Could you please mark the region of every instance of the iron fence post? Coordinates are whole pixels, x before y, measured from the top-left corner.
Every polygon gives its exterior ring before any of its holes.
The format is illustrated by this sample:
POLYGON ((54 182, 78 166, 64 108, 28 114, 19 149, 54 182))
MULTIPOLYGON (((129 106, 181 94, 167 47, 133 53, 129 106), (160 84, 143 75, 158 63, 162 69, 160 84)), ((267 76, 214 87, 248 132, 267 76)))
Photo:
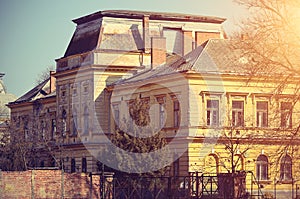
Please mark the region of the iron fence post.
POLYGON ((92 182, 93 184, 92 179, 92 173, 89 173, 90 181, 90 199, 92 199, 92 188, 93 190, 92 182))
POLYGON ((169 175, 168 180, 168 195, 169 199, 171 199, 171 178, 169 175))
POLYGON ((199 186, 198 175, 198 171, 196 171, 196 195, 197 199, 199 195, 199 186))

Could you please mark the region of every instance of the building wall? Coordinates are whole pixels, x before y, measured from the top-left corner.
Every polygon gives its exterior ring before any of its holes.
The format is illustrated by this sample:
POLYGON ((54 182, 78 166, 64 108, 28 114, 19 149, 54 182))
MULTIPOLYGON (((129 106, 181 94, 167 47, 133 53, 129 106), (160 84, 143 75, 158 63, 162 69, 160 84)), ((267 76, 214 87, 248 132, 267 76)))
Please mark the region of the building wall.
POLYGON ((0 183, 1 187, 0 196, 2 198, 96 198, 100 197, 100 190, 98 185, 100 181, 100 176, 92 176, 92 184, 91 184, 89 175, 82 173, 73 174, 65 173, 60 170, 27 170, 29 171, 17 172, 0 172, 0 183))
MULTIPOLYGON (((56 79, 57 93, 56 97, 57 103, 57 133, 59 142, 63 143, 66 149, 62 155, 65 162, 66 169, 70 170, 70 159, 75 159, 80 171, 82 157, 86 157, 89 160, 88 171, 95 171, 97 167, 96 162, 91 156, 98 156, 93 151, 93 146, 88 142, 92 142, 100 144, 104 142, 104 134, 109 134, 115 130, 114 119, 112 113, 112 107, 110 103, 110 96, 115 94, 106 91, 107 86, 121 78, 129 77, 133 74, 144 69, 149 69, 151 65, 151 51, 144 46, 143 35, 143 19, 132 19, 109 17, 103 17, 100 21, 96 20, 82 24, 76 26, 74 37, 85 37, 94 28, 100 28, 98 41, 96 50, 77 54, 61 58, 57 60, 57 68, 56 79), (87 106, 89 114, 88 119, 89 132, 85 135, 84 131, 84 110, 87 106), (72 123, 75 108, 78 119, 76 135, 72 135, 72 123), (62 138, 62 110, 66 110, 66 133, 62 138), (74 88, 77 88, 76 94, 74 96, 74 88), (61 94, 65 91, 64 98, 61 94)), ((195 46, 196 31, 210 32, 214 32, 218 37, 222 37, 221 25, 216 23, 194 22, 182 21, 148 20, 147 33, 146 37, 150 40, 151 37, 164 36, 163 29, 180 30, 178 37, 183 38, 184 44, 181 44, 182 52, 187 53, 191 51, 195 46)), ((118 99, 115 103, 125 104, 126 100, 130 99, 130 93, 122 91, 123 99, 118 99)), ((179 82, 173 85, 167 85, 167 87, 173 86, 177 93, 185 90, 179 82)), ((173 119, 168 118, 167 124, 169 128, 173 129, 173 119)), ((170 95, 167 95, 168 101, 166 106, 170 107, 174 105, 169 102, 170 95)), ((157 99, 151 96, 153 102, 157 99)), ((188 121, 181 121, 187 125, 188 121)), ((200 38, 199 33, 196 38, 200 38)), ((181 106, 185 106, 184 102, 181 106)))

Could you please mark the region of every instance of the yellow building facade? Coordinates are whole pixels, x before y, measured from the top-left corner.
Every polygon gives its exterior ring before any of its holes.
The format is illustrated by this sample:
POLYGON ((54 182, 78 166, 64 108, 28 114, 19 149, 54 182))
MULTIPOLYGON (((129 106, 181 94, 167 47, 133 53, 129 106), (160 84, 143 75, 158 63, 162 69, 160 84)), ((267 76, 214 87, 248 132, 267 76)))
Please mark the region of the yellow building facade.
MULTIPOLYGON (((88 172, 99 171, 99 162, 104 161, 99 152, 100 147, 110 144, 108 139, 121 125, 122 121, 131 120, 128 112, 131 101, 137 99, 149 104, 150 128, 156 133, 161 131, 168 141, 166 159, 163 166, 171 165, 168 176, 188 176, 192 172, 213 175, 223 173, 247 171, 246 185, 247 191, 259 189, 264 193, 285 197, 296 197, 299 163, 297 146, 299 141, 293 132, 297 132, 299 113, 299 105, 293 95, 298 81, 290 80, 280 93, 276 92, 278 77, 250 76, 242 69, 252 60, 242 56, 241 51, 232 49, 234 41, 224 39, 222 28, 223 18, 182 14, 113 10, 98 12, 75 20, 76 29, 64 56, 57 60, 56 74, 52 73, 50 79, 42 83, 9 105, 11 109, 12 133, 14 137, 24 137, 24 141, 31 142, 37 138, 51 148, 51 162, 45 156, 29 166, 61 166, 68 172, 88 172)), ((113 168, 115 165, 106 165, 113 168)))
POLYGON ((186 176, 191 172, 198 172, 205 175, 216 175, 220 173, 247 172, 246 183, 246 189, 253 194, 258 192, 275 196, 278 198, 285 197, 291 198, 296 196, 299 162, 297 148, 299 140, 296 136, 299 114, 299 104, 293 94, 297 88, 297 82, 293 80, 288 82, 282 92, 277 93, 279 76, 275 75, 271 77, 257 76, 250 77, 238 69, 244 67, 242 60, 246 59, 234 51, 227 50, 234 46, 234 41, 219 39, 210 39, 195 50, 172 63, 161 65, 150 71, 117 83, 111 87, 112 96, 111 100, 114 110, 118 109, 118 118, 128 118, 129 101, 137 98, 148 101, 150 108, 149 112, 151 124, 158 131, 162 130, 171 141, 177 140, 175 145, 169 146, 175 158, 178 153, 180 157, 173 162, 170 175, 186 176))

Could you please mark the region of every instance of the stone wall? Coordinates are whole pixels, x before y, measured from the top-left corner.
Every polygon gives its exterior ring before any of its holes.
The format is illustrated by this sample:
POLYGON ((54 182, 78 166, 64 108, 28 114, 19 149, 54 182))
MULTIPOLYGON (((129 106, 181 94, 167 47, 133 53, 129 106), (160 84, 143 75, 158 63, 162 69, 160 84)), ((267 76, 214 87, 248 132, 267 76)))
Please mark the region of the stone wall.
POLYGON ((93 175, 92 184, 89 174, 81 173, 65 173, 60 170, 27 170, 29 171, 16 172, 18 171, 10 172, 0 172, 0 198, 8 198, 6 199, 15 198, 31 198, 29 199, 38 198, 80 198, 84 199, 93 198, 99 198, 100 196, 99 192, 100 188, 100 177, 96 175, 93 175))

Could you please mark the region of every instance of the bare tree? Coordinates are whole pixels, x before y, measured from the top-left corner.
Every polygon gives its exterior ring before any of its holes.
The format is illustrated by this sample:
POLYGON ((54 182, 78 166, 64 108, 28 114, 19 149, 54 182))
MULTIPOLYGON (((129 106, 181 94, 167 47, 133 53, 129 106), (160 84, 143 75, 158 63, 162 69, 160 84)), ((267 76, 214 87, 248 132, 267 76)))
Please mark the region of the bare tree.
POLYGON ((250 58, 252 67, 245 68, 250 72, 256 75, 258 72, 267 74, 269 72, 276 72, 276 74, 284 74, 286 79, 292 75, 300 75, 300 71, 298 70, 300 47, 300 41, 299 43, 300 36, 299 31, 300 15, 298 14, 300 9, 300 0, 294 0, 286 1, 284 0, 234 0, 251 11, 248 19, 240 22, 240 32, 234 34, 235 39, 238 35, 241 39, 246 39, 242 46, 245 56, 246 54, 250 58))
POLYGON ((300 0, 236 0, 234 1, 248 9, 250 14, 248 18, 239 23, 240 31, 231 37, 238 41, 231 46, 232 50, 236 50, 240 52, 241 57, 238 57, 236 61, 240 63, 239 65, 241 70, 248 75, 249 79, 247 83, 255 81, 266 82, 265 84, 272 84, 273 89, 269 94, 275 99, 285 98, 289 105, 283 105, 278 102, 273 104, 273 116, 268 119, 276 121, 278 126, 273 128, 272 134, 264 136, 273 140, 280 139, 279 147, 273 157, 272 164, 277 172, 280 165, 280 160, 287 152, 293 155, 299 151, 299 137, 300 121, 293 121, 293 125, 288 128, 282 128, 282 121, 285 123, 290 120, 300 98, 300 89, 299 80, 300 72, 299 68, 300 58, 300 36, 299 31, 300 17, 299 13, 300 9, 300 0), (282 112, 284 107, 286 114, 282 112), (243 62, 241 65, 241 58, 243 62))
MULTIPOLYGON (((156 169, 153 172, 153 168, 157 168, 160 164, 159 161, 165 161, 163 155, 154 153, 151 156, 151 152, 164 148, 167 144, 167 139, 163 136, 161 132, 155 132, 155 130, 147 125, 150 123, 150 118, 149 113, 150 105, 139 99, 136 99, 131 101, 129 109, 130 118, 133 120, 124 119, 122 122, 121 120, 119 125, 121 128, 117 127, 115 131, 110 138, 111 142, 116 146, 124 150, 124 155, 122 150, 119 151, 119 154, 111 154, 114 150, 109 148, 111 146, 106 147, 102 155, 109 157, 113 164, 118 165, 119 170, 115 170, 115 172, 121 175, 132 175, 121 171, 125 170, 123 169, 130 171, 132 167, 142 168, 146 168, 150 171, 147 173, 142 173, 137 175, 144 176, 162 176, 166 172, 164 168, 158 170, 156 169), (142 155, 145 156, 147 160, 151 159, 153 161, 145 162, 142 159, 140 162, 138 157, 142 155), (130 156, 125 154, 130 153, 137 154, 130 156), (147 135, 146 137, 140 136, 142 135, 147 135)), ((168 152, 166 148, 164 155, 168 152)))
POLYGON ((55 71, 55 69, 53 65, 52 65, 50 66, 49 66, 39 73, 36 79, 36 84, 40 84, 41 83, 50 77, 49 76, 50 71, 55 71))

